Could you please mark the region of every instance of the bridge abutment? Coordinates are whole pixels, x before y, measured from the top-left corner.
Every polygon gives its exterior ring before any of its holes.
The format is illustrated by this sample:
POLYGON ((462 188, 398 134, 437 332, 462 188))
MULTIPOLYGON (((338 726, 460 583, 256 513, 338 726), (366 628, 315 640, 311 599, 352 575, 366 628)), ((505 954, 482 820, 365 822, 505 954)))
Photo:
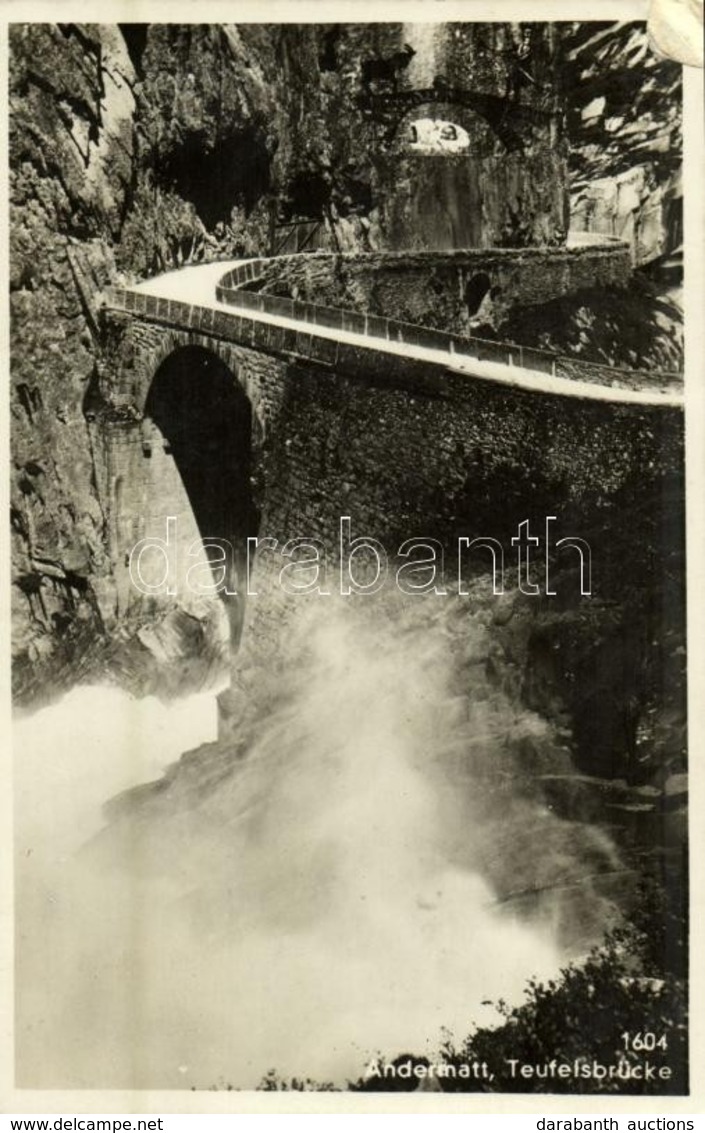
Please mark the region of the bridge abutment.
MULTIPOLYGON (((120 616, 144 617, 191 599, 179 592, 151 598, 137 592, 126 570, 125 556, 134 540, 152 530, 163 539, 166 515, 184 515, 189 538, 250 532, 273 542, 255 558, 254 577, 260 593, 247 603, 243 644, 238 648, 239 624, 231 635, 233 650, 231 689, 220 697, 221 731, 233 735, 244 722, 266 651, 275 648, 277 627, 287 615, 279 581, 287 541, 315 538, 336 564, 341 516, 350 516, 353 534, 375 537, 393 554, 407 538, 435 538, 444 549, 453 576, 458 537, 494 537, 508 548, 519 523, 527 518, 542 529, 549 513, 566 534, 588 537, 585 524, 608 524, 611 504, 631 484, 681 472, 682 416, 679 404, 630 402, 528 389, 449 369, 435 354, 406 356, 381 343, 364 347, 331 332, 323 338, 232 311, 154 300, 148 310, 118 317, 108 342, 117 342, 116 355, 106 359, 91 410, 107 532, 120 616), (210 369, 226 375, 250 415, 249 491, 258 522, 230 522, 226 510, 213 515, 214 533, 199 527, 198 489, 209 495, 213 470, 227 483, 231 476, 219 448, 229 449, 226 435, 212 432, 213 450, 199 443, 209 432, 188 434, 214 389, 207 376, 210 369), (181 393, 161 415, 154 408, 170 386, 181 393), (209 366, 179 367, 178 358, 208 358, 209 366), (181 443, 189 449, 185 466, 176 460, 181 443), (186 325, 177 325, 186 310, 186 325)), ((232 472, 244 484, 245 467, 232 472)))

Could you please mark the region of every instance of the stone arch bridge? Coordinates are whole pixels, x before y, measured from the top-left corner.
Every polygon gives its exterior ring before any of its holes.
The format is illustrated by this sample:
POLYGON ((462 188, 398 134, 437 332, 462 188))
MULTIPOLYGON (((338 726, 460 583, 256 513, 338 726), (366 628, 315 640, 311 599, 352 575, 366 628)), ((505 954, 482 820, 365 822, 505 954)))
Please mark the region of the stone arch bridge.
MULTIPOLYGON (((412 536, 431 536, 450 547, 460 534, 509 540, 518 520, 550 514, 572 520, 641 479, 680 471, 682 464, 682 398, 677 375, 618 370, 508 344, 447 334, 417 325, 258 292, 267 260, 194 266, 133 286, 116 287, 104 298, 104 359, 84 398, 114 575, 107 620, 182 599, 180 574, 169 593, 145 594, 135 589, 128 568, 130 550, 143 538, 166 540, 166 517, 181 521, 176 540, 181 551, 196 538, 225 537, 238 546, 247 535, 278 539, 314 537, 337 552, 340 516, 350 516, 354 533, 366 533, 393 549, 412 536)), ((233 638, 239 638, 242 609, 231 620, 233 638)))
POLYGON ((548 125, 552 117, 551 111, 534 106, 526 106, 514 99, 453 86, 439 79, 434 86, 410 90, 387 90, 366 92, 358 97, 361 110, 383 126, 385 139, 389 141, 396 135, 400 123, 410 112, 423 106, 439 105, 468 110, 482 118, 507 150, 524 152, 527 134, 535 127, 548 125))

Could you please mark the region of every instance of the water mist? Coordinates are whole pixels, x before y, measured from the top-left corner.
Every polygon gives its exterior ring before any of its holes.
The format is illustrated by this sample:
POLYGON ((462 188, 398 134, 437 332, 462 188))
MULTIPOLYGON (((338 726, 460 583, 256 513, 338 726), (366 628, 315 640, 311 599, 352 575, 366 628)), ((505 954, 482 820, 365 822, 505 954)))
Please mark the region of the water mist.
POLYGON ((460 598, 406 598, 397 592, 369 598, 333 598, 300 605, 279 633, 276 663, 258 670, 256 706, 246 750, 213 741, 212 720, 174 705, 163 709, 146 768, 133 767, 135 747, 144 735, 145 706, 115 692, 106 714, 104 690, 83 691, 80 763, 96 754, 119 723, 123 735, 87 796, 55 775, 50 735, 75 736, 75 722, 59 706, 44 711, 41 728, 26 720, 17 731, 18 796, 29 804, 37 782, 52 794, 58 827, 73 834, 52 843, 52 825, 31 823, 31 806, 18 806, 18 1075, 22 1086, 118 1088, 256 1087, 268 1070, 346 1085, 378 1054, 434 1054, 446 1029, 460 1039, 476 1024, 498 1020, 492 1000, 520 1001, 529 976, 554 976, 563 962, 597 940, 616 910, 595 880, 619 868, 616 851, 604 832, 553 815, 535 785, 536 760, 565 769, 570 759, 548 723, 526 710, 496 676, 490 606, 460 598), (172 758, 190 743, 193 748, 150 789, 142 788, 112 808, 112 820, 96 836, 100 776, 106 797, 172 758), (42 742, 44 764, 31 750, 42 742))

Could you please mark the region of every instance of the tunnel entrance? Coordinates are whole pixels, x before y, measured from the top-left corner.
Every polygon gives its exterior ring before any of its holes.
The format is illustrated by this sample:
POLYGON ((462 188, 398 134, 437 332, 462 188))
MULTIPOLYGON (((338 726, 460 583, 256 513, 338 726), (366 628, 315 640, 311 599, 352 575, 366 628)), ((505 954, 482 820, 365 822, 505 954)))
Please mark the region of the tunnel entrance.
POLYGON ((491 286, 491 280, 487 273, 481 272, 471 277, 465 286, 465 302, 467 307, 468 315, 473 316, 477 313, 485 297, 490 290, 491 286))
POLYGON ((213 569, 219 564, 218 578, 226 566, 229 590, 238 590, 237 599, 225 596, 231 630, 231 639, 238 643, 242 627, 244 586, 238 584, 242 580, 248 537, 257 535, 260 515, 252 495, 252 406, 231 371, 215 354, 196 345, 177 349, 159 367, 152 381, 144 411, 162 436, 165 449, 172 456, 189 501, 202 540, 220 540, 220 547, 205 547, 213 569))
POLYGON ((177 193, 192 203, 200 219, 206 228, 212 231, 218 222, 226 223, 230 222, 233 207, 243 208, 248 215, 268 189, 270 180, 270 157, 263 133, 252 125, 238 131, 233 130, 210 149, 204 149, 203 140, 197 133, 186 134, 177 149, 162 158, 155 169, 155 176, 160 185, 177 193))

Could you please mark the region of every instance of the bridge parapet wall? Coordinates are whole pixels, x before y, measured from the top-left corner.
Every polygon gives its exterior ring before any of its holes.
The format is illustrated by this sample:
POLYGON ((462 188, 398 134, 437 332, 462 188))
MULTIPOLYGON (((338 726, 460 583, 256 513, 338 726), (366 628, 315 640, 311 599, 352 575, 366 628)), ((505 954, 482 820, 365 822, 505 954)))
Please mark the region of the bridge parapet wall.
MULTIPOLYGON (((229 305, 327 328, 445 352, 452 356, 500 363, 522 369, 596 384, 635 390, 651 389, 655 390, 680 389, 683 377, 677 372, 635 370, 604 365, 546 350, 472 336, 464 336, 367 312, 363 313, 265 293, 242 290, 247 284, 258 280, 272 261, 254 260, 242 265, 224 276, 216 290, 218 300, 229 305)), ((342 360, 336 355, 335 365, 342 360)))
POLYGON ((460 336, 405 322, 235 288, 221 284, 216 289, 218 301, 233 306, 229 311, 163 298, 128 288, 112 288, 108 298, 108 309, 130 313, 140 320, 152 321, 218 340, 232 341, 265 353, 318 363, 329 369, 372 377, 386 384, 400 384, 411 390, 422 388, 452 397, 463 396, 462 387, 475 376, 447 368, 457 361, 495 362, 527 371, 591 383, 596 386, 643 391, 680 392, 682 379, 679 373, 620 369, 515 344, 460 336), (433 350, 448 357, 424 360, 386 351, 381 341, 433 350), (368 339, 364 345, 317 334, 316 328, 346 332, 368 339), (248 316, 247 311, 310 326, 310 331, 248 316))

